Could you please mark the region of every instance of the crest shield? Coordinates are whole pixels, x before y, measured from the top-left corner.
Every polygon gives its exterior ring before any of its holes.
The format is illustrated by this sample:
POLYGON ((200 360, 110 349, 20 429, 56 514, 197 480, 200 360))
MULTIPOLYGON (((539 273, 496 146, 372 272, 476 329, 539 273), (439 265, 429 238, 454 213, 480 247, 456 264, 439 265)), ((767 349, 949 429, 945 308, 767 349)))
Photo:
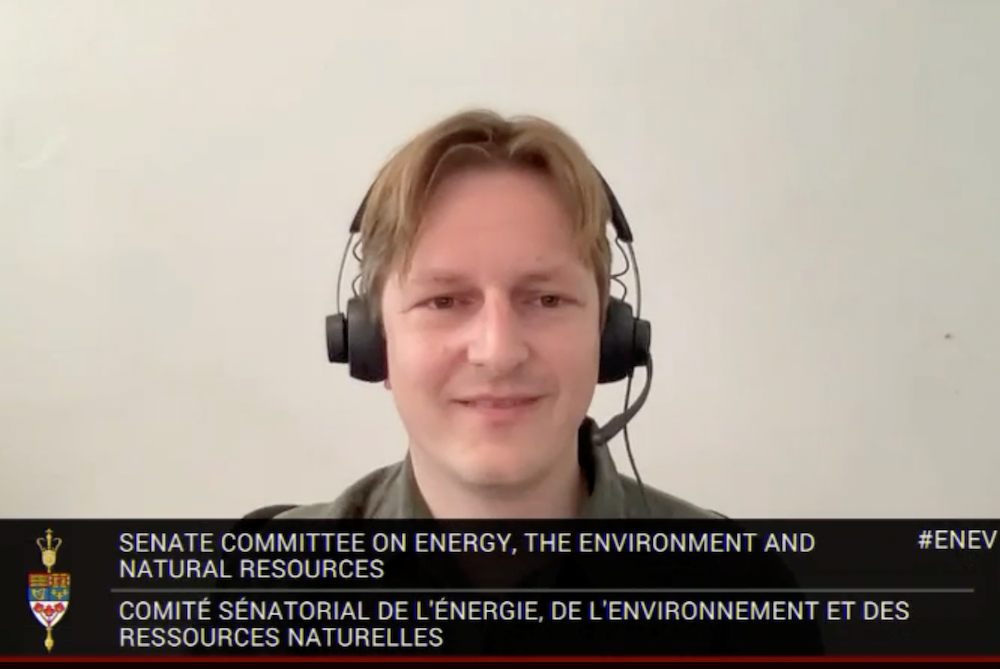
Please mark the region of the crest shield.
POLYGON ((66 573, 29 573, 28 598, 31 611, 40 624, 47 628, 52 628, 60 621, 65 614, 69 604, 70 586, 70 575, 66 573))

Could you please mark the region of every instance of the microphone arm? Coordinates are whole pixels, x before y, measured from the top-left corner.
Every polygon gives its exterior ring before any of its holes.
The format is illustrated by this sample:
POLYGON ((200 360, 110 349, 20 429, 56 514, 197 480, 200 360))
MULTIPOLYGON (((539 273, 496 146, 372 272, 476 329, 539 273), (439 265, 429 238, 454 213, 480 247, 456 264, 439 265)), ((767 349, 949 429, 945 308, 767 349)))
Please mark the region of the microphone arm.
POLYGON ((634 418, 646 402, 650 391, 653 374, 653 363, 651 355, 646 362, 646 376, 644 386, 640 394, 632 405, 626 408, 625 411, 611 418, 604 426, 595 428, 592 434, 592 441, 595 447, 605 446, 609 442, 634 418))

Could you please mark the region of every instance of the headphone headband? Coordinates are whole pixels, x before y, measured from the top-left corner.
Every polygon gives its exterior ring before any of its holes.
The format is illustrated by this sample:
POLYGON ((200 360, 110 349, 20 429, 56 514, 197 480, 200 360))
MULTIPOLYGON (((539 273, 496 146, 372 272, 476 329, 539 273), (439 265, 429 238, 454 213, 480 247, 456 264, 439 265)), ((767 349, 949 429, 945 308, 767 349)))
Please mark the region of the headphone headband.
MULTIPOLYGON (((346 312, 329 315, 326 320, 326 333, 328 358, 331 363, 346 363, 353 378, 368 382, 381 382, 387 378, 386 344, 382 327, 373 317, 365 295, 358 295, 348 300, 346 312)), ((636 367, 645 366, 650 362, 651 324, 640 317, 624 299, 612 297, 608 300, 601 337, 599 383, 610 383, 629 378, 636 367)), ((595 168, 609 202, 612 226, 619 241, 625 245, 623 249, 628 255, 629 264, 635 274, 637 289, 637 300, 642 300, 638 267, 632 247, 633 235, 618 200, 605 179, 595 168)), ((359 232, 362 218, 372 191, 373 185, 366 194, 351 223, 351 236, 359 232)), ((342 277, 350 241, 349 239, 339 270, 342 277)))

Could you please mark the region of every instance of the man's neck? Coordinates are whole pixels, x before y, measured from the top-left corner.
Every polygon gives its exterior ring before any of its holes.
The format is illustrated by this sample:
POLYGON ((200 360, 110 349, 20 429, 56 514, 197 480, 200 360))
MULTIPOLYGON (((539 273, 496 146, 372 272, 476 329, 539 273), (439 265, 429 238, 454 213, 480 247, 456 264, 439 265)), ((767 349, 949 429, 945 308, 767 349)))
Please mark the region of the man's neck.
POLYGON ((577 517, 583 501, 588 493, 588 487, 578 463, 576 453, 571 453, 571 460, 563 466, 554 467, 550 474, 522 487, 514 489, 477 489, 456 481, 434 463, 426 461, 420 453, 412 451, 410 455, 415 483, 432 516, 441 519, 556 519, 577 517))

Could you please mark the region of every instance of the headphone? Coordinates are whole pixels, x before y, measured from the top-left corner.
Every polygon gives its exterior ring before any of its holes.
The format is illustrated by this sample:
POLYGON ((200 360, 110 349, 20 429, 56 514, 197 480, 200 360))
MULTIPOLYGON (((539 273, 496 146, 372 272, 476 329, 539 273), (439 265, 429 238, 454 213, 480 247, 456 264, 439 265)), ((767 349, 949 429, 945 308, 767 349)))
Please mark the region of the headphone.
MULTIPOLYGON (((652 380, 651 323, 640 318, 641 300, 641 282, 633 247, 633 234, 618 200, 603 176, 597 171, 611 208, 611 223, 616 235, 616 243, 626 254, 627 267, 621 274, 610 277, 623 285, 619 279, 630 267, 634 268, 637 293, 635 314, 625 298, 609 297, 601 339, 598 383, 605 384, 628 379, 624 411, 599 428, 589 417, 583 427, 589 434, 588 439, 597 446, 605 446, 637 414, 647 399, 652 380), (639 367, 646 367, 644 388, 634 404, 629 406, 629 397, 634 370, 639 367)), ((352 238, 358 234, 371 192, 370 188, 353 219, 340 265, 337 283, 338 312, 326 317, 326 338, 328 358, 331 363, 347 365, 352 378, 371 383, 387 380, 386 342, 381 324, 374 319, 365 294, 357 294, 348 300, 346 312, 339 310, 340 288, 352 238)), ((624 435, 633 470, 641 483, 628 442, 627 429, 624 435)))

